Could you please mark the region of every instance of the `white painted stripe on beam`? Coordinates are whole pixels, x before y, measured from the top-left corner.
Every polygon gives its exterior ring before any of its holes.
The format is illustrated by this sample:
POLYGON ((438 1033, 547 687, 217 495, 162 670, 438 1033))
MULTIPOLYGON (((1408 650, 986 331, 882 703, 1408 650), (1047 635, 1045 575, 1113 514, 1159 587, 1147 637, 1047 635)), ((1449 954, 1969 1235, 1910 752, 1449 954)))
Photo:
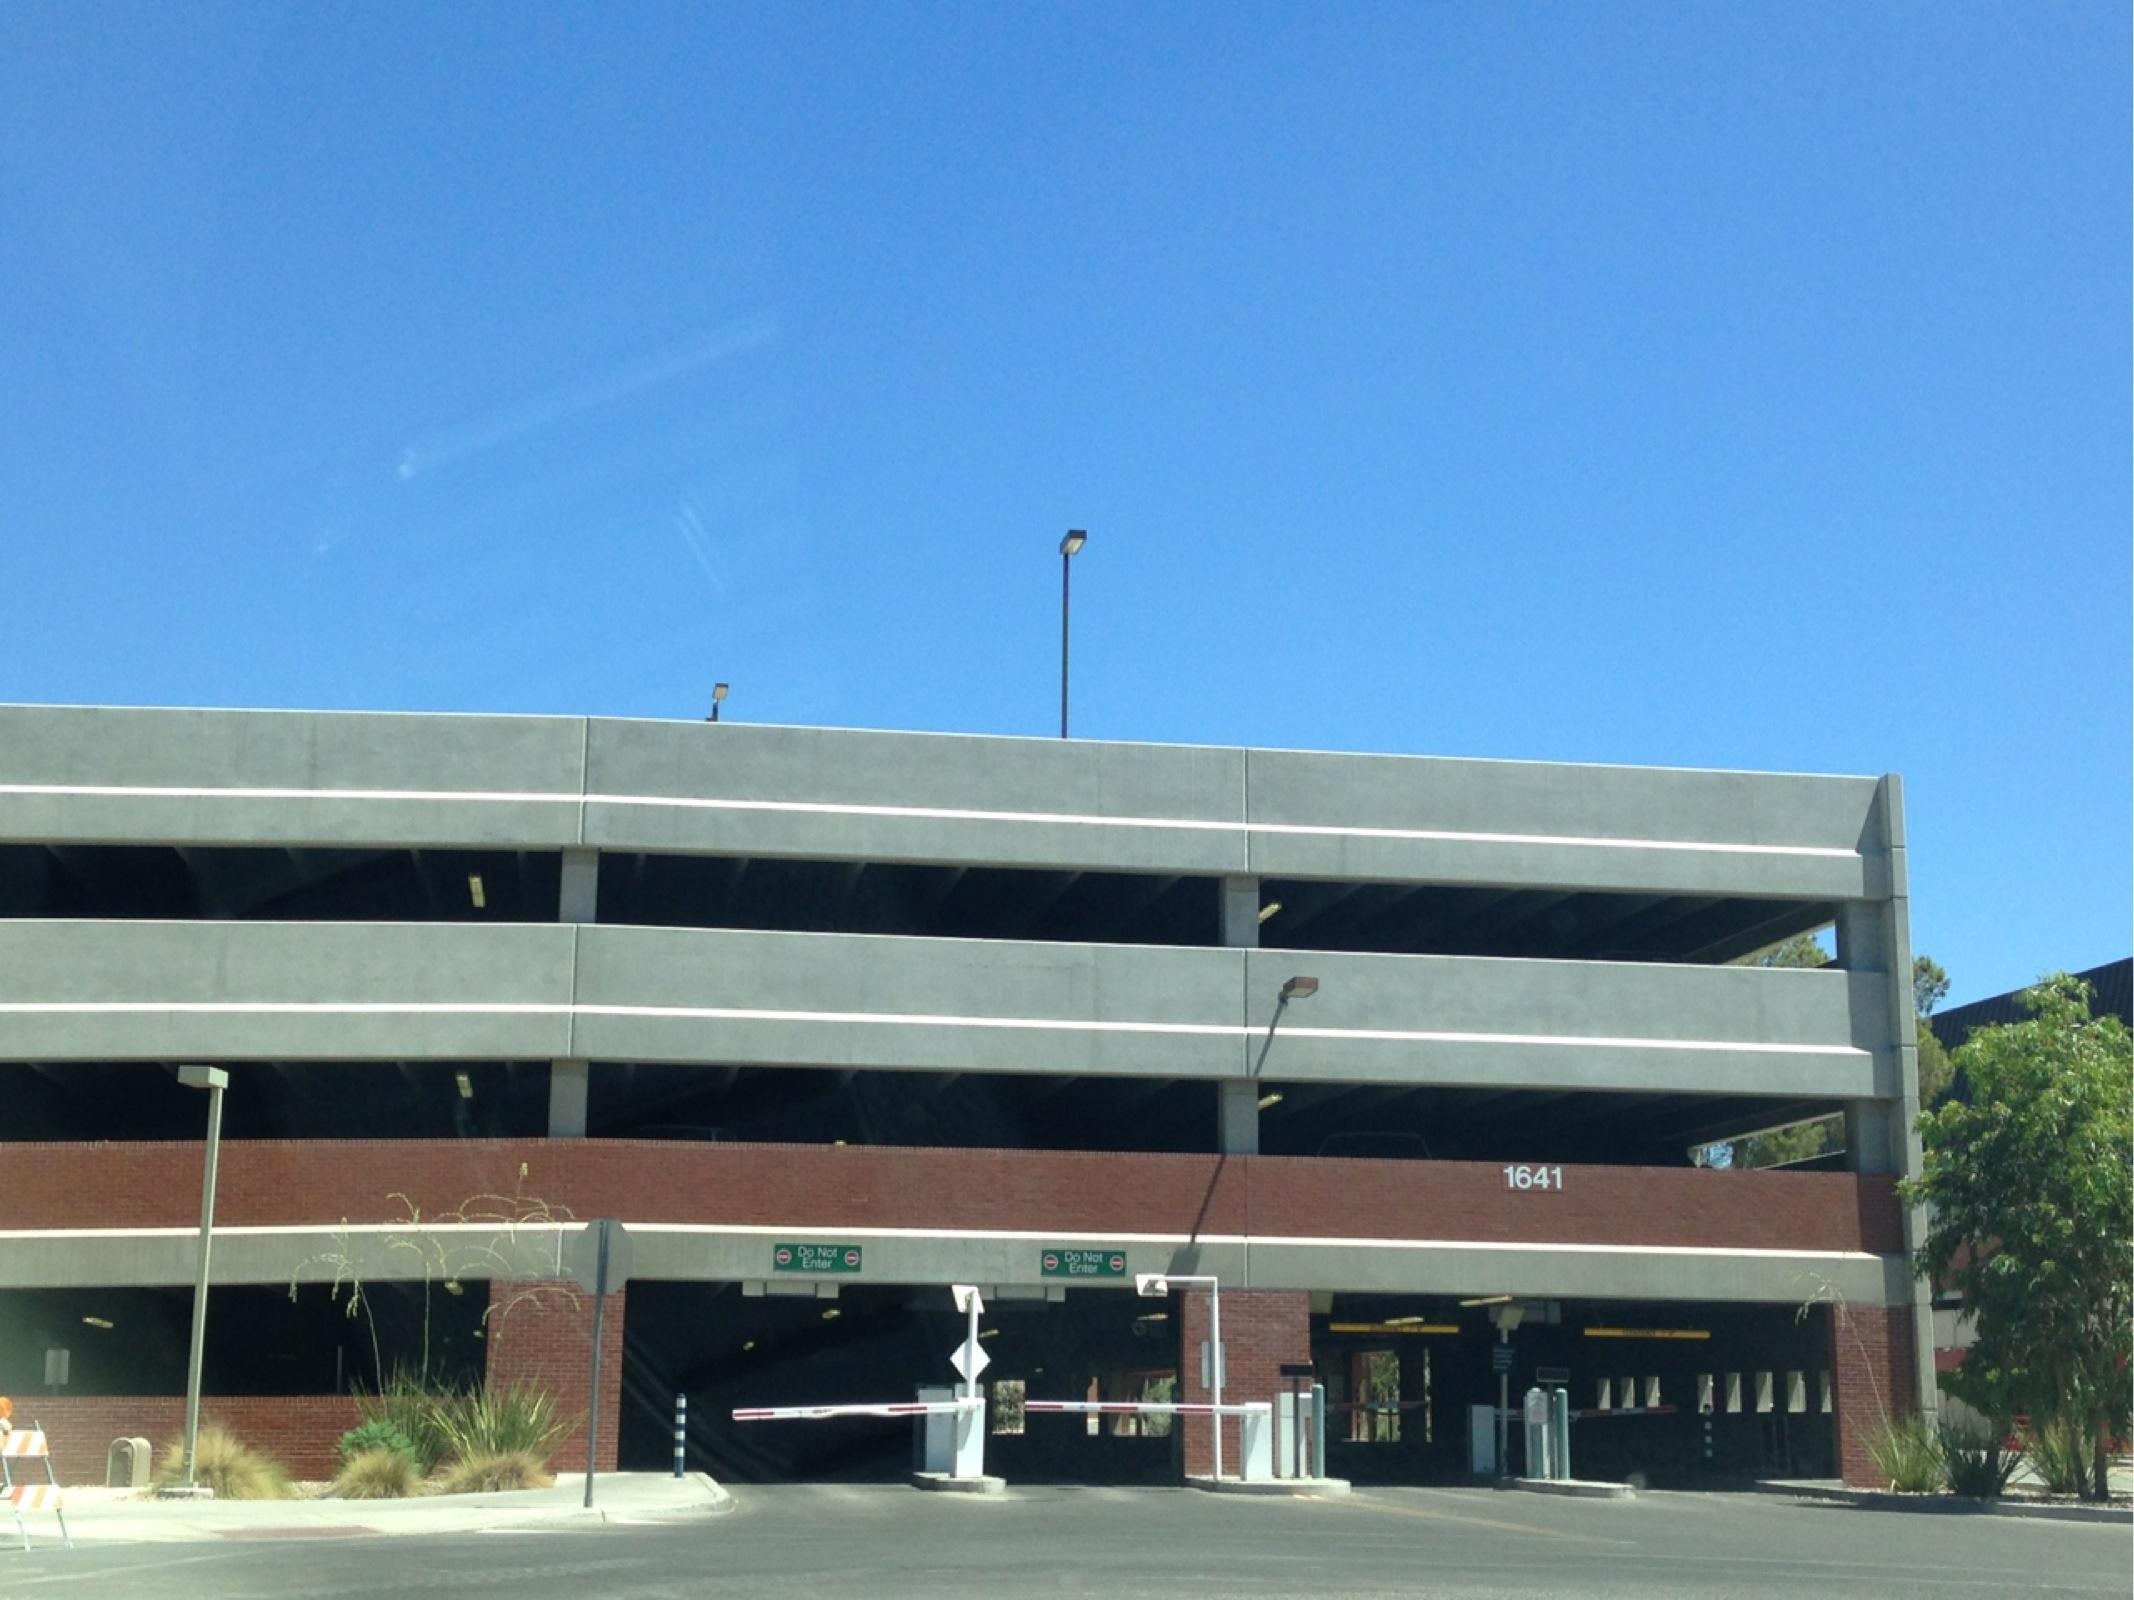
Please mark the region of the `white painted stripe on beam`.
POLYGON ((0 795, 113 798, 226 799, 573 805, 603 804, 632 807, 915 820, 1152 829, 1288 836, 1730 854, 1846 860, 1861 860, 1861 852, 1850 848, 1477 831, 1234 821, 1212 819, 1102 816, 1089 814, 831 802, 596 794, 472 791, 0 784, 0 795))
MULTIPOLYGON (((1058 1230, 995 1230, 825 1226, 810 1224, 751 1225, 644 1223, 625 1220, 630 1233, 708 1237, 859 1239, 978 1243, 1047 1242, 1065 1244, 1077 1239, 1110 1244, 1241 1246, 1246 1248, 1365 1249, 1449 1252, 1497 1252, 1596 1256, 1834 1262, 1882 1260, 1875 1252, 1677 1245, 1217 1234, 1075 1234, 1058 1230)), ((296 1224, 217 1227, 217 1236, 384 1236, 424 1231, 490 1234, 577 1231, 587 1224, 496 1224, 426 1225, 421 1230, 405 1224, 296 1224)), ((0 1241, 139 1239, 196 1239, 198 1227, 0 1230, 0 1241)))
MULTIPOLYGON (((604 1017, 852 1026, 895 1026, 1133 1035, 1255 1038, 1264 1030, 1239 1024, 1217 1024, 753 1008, 544 1003, 357 1001, 88 1001, 68 1002, 0 1001, 0 1014, 30 1015, 159 1014, 302 1015, 495 1015, 604 1017)), ((1677 1051, 1732 1054, 1825 1056, 1868 1059, 1872 1053, 1857 1046, 1608 1036, 1576 1036, 1436 1030, 1299 1028, 1285 1029, 1285 1036, 1333 1041, 1468 1044, 1677 1051)))

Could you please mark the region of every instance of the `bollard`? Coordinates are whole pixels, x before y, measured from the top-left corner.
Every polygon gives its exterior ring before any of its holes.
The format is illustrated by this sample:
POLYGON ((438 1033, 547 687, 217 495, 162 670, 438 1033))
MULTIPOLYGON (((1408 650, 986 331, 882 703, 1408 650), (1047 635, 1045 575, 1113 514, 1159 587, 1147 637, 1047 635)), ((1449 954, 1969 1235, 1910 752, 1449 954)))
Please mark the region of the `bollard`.
POLYGON ((685 1477, 687 1418, 687 1392, 678 1392, 675 1397, 673 1444, 673 1476, 678 1479, 685 1477))

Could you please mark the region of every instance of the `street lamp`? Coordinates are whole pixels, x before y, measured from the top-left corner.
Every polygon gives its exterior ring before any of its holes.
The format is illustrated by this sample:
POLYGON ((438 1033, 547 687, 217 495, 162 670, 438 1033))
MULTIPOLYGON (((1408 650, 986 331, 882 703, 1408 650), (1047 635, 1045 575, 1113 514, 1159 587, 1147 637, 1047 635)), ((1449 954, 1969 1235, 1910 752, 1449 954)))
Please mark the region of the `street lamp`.
POLYGON ((200 1233, 188 1361, 182 1483, 174 1488, 179 1497, 207 1498, 213 1490, 203 1490, 196 1482, 196 1451, 202 1375, 212 1233, 224 1092, 229 1080, 225 1069, 200 1065, 180 1065, 177 1070, 178 1081, 185 1087, 208 1090, 209 1098, 202 1192, 200 1233))
POLYGON ((1060 542, 1059 549, 1062 559, 1062 657, 1061 680, 1061 718, 1060 737, 1068 738, 1069 628, 1070 602, 1070 559, 1084 548, 1088 536, 1084 530, 1070 530, 1060 542))
POLYGON ((1216 1275, 1136 1274, 1136 1291, 1143 1297, 1166 1298, 1172 1285, 1206 1285, 1209 1291, 1211 1302, 1211 1367, 1213 1406, 1213 1473, 1216 1481, 1222 1478, 1222 1387, 1224 1363, 1220 1327, 1219 1283, 1216 1275))
POLYGON ((1316 994, 1320 985, 1317 977, 1298 975, 1285 980, 1278 991, 1277 1002, 1266 1037, 1251 1075, 1254 1080, 1259 1077, 1283 1012, 1291 1001, 1307 999, 1316 994))
POLYGON ((730 692, 730 684, 723 682, 714 684, 712 709, 707 721, 714 723, 720 722, 720 707, 730 692))

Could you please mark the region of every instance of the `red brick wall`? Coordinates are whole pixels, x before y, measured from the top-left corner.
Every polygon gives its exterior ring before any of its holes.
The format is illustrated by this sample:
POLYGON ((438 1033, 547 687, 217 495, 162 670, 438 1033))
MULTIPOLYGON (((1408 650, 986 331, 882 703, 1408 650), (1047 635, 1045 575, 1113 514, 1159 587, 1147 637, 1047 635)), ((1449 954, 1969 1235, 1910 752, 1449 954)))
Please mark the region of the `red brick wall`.
MULTIPOLYGON (((1031 1229, 1073 1233, 1176 1232, 1630 1244, 1901 1252, 1901 1219, 1888 1175, 1569 1166, 1566 1192, 1509 1190, 1497 1164, 1196 1155, 570 1140, 441 1141, 228 1141, 223 1149, 217 1212, 219 1224, 385 1222, 402 1214, 396 1190, 432 1218, 481 1194, 538 1196, 566 1217, 652 1222, 1031 1229)), ((39 1173, 40 1182, 0 1191, 0 1228, 187 1226, 196 1224, 200 1150, 195 1143, 9 1144, 9 1159, 39 1173)))
MULTIPOLYGON (((571 1432, 554 1447, 550 1461, 557 1471, 583 1470, 586 1455, 582 1421, 588 1414, 594 1297, 561 1286, 497 1286, 492 1293, 514 1295, 494 1308, 485 1333, 488 1378, 494 1385, 529 1379, 541 1383, 555 1396, 559 1415, 574 1422, 571 1432)), ((597 1456, 600 1471, 616 1470, 626 1289, 607 1297, 602 1339, 597 1456)))
POLYGON ((1908 1416, 1920 1403, 1916 1380, 1910 1307, 1833 1305, 1830 1314, 1833 1407, 1840 1472, 1845 1483, 1869 1487, 1887 1487, 1887 1480, 1875 1467, 1867 1449, 1867 1437, 1886 1420, 1908 1416))
MULTIPOLYGON (((1225 1349, 1224 1404, 1268 1398, 1288 1388, 1279 1371, 1281 1364, 1311 1360, 1309 1294, 1302 1291, 1227 1290, 1221 1291, 1221 1332, 1225 1349)), ((1181 1401, 1206 1404, 1214 1399, 1210 1388, 1201 1383, 1200 1347, 1211 1335, 1211 1297, 1206 1291, 1173 1291, 1180 1318, 1181 1401)), ((1185 1470, 1191 1476, 1213 1471, 1213 1434, 1207 1419, 1183 1418, 1185 1470)), ((1242 1419, 1230 1418, 1223 1422, 1223 1466, 1226 1477, 1240 1474, 1242 1459, 1242 1419)))
MULTIPOLYGON (((167 1446, 183 1438, 185 1397, 112 1397, 42 1396, 17 1398, 16 1422, 24 1426, 33 1418, 47 1430, 56 1470, 63 1485, 93 1485, 105 1482, 108 1449, 118 1438, 145 1437, 160 1458, 167 1446)), ((201 1426, 224 1426, 247 1444, 274 1456, 298 1479, 324 1479, 339 1468, 336 1444, 341 1434, 361 1421, 354 1399, 346 1396, 257 1397, 206 1397, 202 1399, 201 1426)))

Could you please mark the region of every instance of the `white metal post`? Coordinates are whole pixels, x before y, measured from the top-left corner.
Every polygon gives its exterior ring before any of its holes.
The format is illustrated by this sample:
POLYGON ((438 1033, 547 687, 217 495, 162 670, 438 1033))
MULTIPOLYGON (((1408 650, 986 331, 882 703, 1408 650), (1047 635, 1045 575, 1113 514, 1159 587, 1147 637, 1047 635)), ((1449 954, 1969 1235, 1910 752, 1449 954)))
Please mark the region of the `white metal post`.
POLYGON ((207 1088, 209 1095, 202 1191, 201 1220, 189 1346, 185 1430, 183 1446, 183 1485, 188 1493, 196 1488, 196 1456, 213 1220, 219 1158, 219 1140, 227 1072, 221 1068, 184 1066, 179 1069, 179 1081, 189 1087, 207 1088))
POLYGON ((1220 1409, 1222 1403, 1223 1355, 1220 1326, 1219 1286, 1211 1276, 1208 1280, 1211 1295, 1212 1383, 1212 1401, 1218 1409, 1212 1420, 1214 1432, 1213 1472, 1216 1479, 1221 1480, 1223 1459, 1222 1440, 1223 1419, 1220 1409))

